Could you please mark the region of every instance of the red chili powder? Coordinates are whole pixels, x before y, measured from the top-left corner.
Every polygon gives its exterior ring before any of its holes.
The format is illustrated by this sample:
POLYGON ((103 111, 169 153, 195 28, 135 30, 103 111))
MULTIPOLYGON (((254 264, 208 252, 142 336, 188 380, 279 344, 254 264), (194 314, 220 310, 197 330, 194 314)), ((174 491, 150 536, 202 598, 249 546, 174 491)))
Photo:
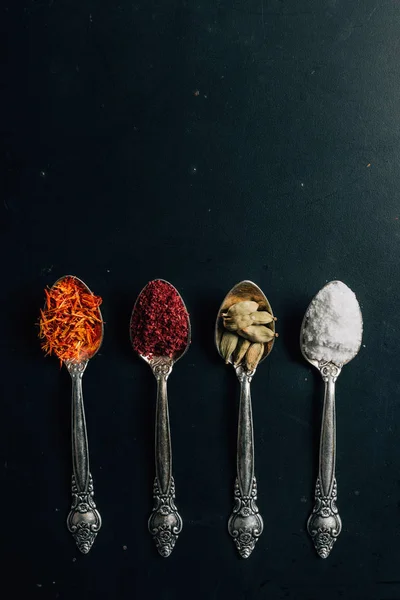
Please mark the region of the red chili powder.
POLYGON ((172 358, 175 354, 182 352, 187 344, 189 332, 189 316, 180 296, 172 285, 162 280, 153 280, 146 285, 137 300, 131 321, 131 338, 134 349, 140 354, 149 358, 156 356, 168 356, 172 358))

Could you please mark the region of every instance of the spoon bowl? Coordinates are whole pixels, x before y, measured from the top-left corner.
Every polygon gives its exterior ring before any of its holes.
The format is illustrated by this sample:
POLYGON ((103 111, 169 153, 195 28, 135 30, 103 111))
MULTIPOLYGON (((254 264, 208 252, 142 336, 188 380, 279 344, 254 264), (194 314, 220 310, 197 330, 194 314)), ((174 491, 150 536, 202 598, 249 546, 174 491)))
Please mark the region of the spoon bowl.
MULTIPOLYGON (((174 291, 179 298, 181 303, 184 308, 187 315, 187 322, 188 328, 187 341, 186 345, 182 351, 174 353, 171 357, 168 357, 172 362, 174 364, 186 354, 191 343, 191 321, 190 323, 189 313, 182 297, 176 288, 169 282, 163 279, 159 278, 159 279, 153 281, 159 281, 164 283, 170 286, 174 291)), ((134 350, 145 362, 151 366, 152 362, 156 359, 160 359, 162 357, 149 357, 145 355, 140 353, 135 349, 133 337, 133 330, 132 326, 135 313, 137 309, 142 293, 146 290, 148 283, 142 289, 137 298, 134 304, 131 315, 130 324, 130 338, 131 344, 134 350)))
MULTIPOLYGON (((339 286, 348 291, 352 291, 340 281, 335 280, 326 284, 313 298, 304 316, 301 327, 300 334, 300 346, 303 357, 311 364, 320 370, 320 363, 331 362, 340 368, 349 363, 358 353, 361 347, 363 326, 361 310, 357 300, 354 295, 352 306, 357 316, 358 333, 353 340, 347 339, 347 345, 346 352, 340 357, 339 351, 333 347, 326 346, 324 355, 316 356, 316 352, 312 356, 307 349, 305 338, 310 327, 312 327, 312 322, 310 325, 310 312, 314 306, 318 303, 320 298, 327 292, 339 286)), ((319 339, 315 331, 312 332, 315 339, 316 350, 321 353, 324 345, 323 340, 319 339)), ((332 327, 326 327, 325 331, 321 332, 321 336, 328 332, 333 337, 332 327)), ((340 344, 340 340, 336 339, 336 344, 340 344)), ((340 319, 340 314, 338 313, 336 318, 340 319)), ((331 313, 333 308, 330 308, 331 313)))
MULTIPOLYGON (((98 306, 97 310, 100 321, 98 325, 98 336, 96 348, 82 360, 89 360, 95 356, 99 350, 103 342, 104 334, 104 325, 101 310, 98 306)), ((51 289, 55 288, 60 282, 66 279, 71 279, 75 280, 82 289, 84 291, 89 294, 93 295, 93 293, 87 285, 79 278, 73 275, 65 275, 56 280, 51 289)), ((68 369, 67 363, 75 363, 81 361, 72 360, 64 361, 68 369)), ((46 302, 44 307, 46 309, 46 302)))
MULTIPOLYGON (((226 312, 234 304, 245 300, 249 300, 257 302, 261 311, 267 311, 274 317, 272 308, 267 298, 260 288, 254 283, 248 280, 244 280, 235 285, 228 293, 225 297, 219 309, 215 327, 215 342, 218 353, 222 356, 220 350, 220 343, 222 335, 224 331, 222 313, 226 312)), ((258 364, 260 364, 270 353, 273 349, 275 338, 264 344, 264 353, 258 364)), ((275 335, 275 320, 267 325, 275 335)), ((231 357, 228 361, 233 364, 231 357)))

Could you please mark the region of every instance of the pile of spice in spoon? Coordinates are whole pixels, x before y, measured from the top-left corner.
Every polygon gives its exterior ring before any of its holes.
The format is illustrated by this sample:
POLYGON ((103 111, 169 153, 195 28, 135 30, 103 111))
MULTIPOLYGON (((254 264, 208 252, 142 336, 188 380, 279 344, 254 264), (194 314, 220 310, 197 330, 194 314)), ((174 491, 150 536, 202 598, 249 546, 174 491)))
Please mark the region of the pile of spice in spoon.
POLYGON ((361 345, 362 335, 362 317, 359 304, 353 291, 341 281, 333 281, 323 287, 313 299, 306 312, 302 329, 302 345, 307 358, 319 362, 331 362, 341 367, 352 359, 358 351, 361 345))
POLYGON ((99 307, 102 302, 101 297, 94 295, 78 278, 71 276, 66 276, 56 282, 51 288, 45 289, 46 299, 45 308, 41 310, 39 325, 40 326, 39 337, 42 341, 41 346, 47 355, 55 354, 61 361, 71 361, 78 362, 89 358, 96 352, 101 341, 103 323, 100 317, 99 307))
POLYGON ((250 300, 243 300, 232 304, 228 310, 221 313, 224 330, 220 341, 219 348, 221 354, 227 364, 232 360, 236 368, 243 360, 248 370, 254 370, 263 356, 265 349, 264 345, 271 342, 278 335, 270 324, 277 320, 268 310, 261 310, 258 302, 250 300))
POLYGON ((171 284, 161 279, 156 279, 148 283, 142 291, 135 305, 131 321, 131 339, 133 347, 138 354, 149 359, 162 356, 173 358, 183 352, 187 346, 189 334, 189 316, 186 308, 179 294, 171 284))

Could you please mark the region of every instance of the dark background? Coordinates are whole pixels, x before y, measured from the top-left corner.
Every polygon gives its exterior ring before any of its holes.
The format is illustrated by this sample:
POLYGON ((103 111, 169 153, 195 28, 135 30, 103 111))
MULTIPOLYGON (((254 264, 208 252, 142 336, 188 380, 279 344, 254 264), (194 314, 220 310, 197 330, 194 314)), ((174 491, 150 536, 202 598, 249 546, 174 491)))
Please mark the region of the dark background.
POLYGON ((400 2, 382 0, 126 1, 100 0, 1 1, 1 45, 5 59, 1 79, 1 166, 5 186, 0 203, 2 272, 1 398, 0 435, 2 597, 72 600, 153 599, 317 600, 326 599, 394 600, 400 598, 399 324, 400 166, 400 2), (70 503, 70 383, 67 371, 42 355, 35 327, 45 287, 66 273, 76 274, 104 299, 105 337, 101 352, 90 365, 83 380, 96 499, 104 524, 89 555, 80 555, 65 525, 70 503), (316 477, 322 382, 300 356, 298 341, 301 318, 312 296, 328 281, 337 278, 348 284, 359 297, 366 326, 360 355, 342 371, 337 390, 338 435, 337 474, 342 533, 328 561, 318 558, 305 530, 316 477), (247 277, 263 288, 279 318, 280 338, 253 380, 253 396, 259 505, 266 527, 250 559, 241 561, 227 532, 234 483, 238 385, 232 369, 225 368, 213 345, 213 324, 221 299, 235 283, 247 277), (146 529, 152 501, 155 382, 150 370, 130 350, 127 325, 134 300, 145 282, 158 276, 171 281, 183 295, 192 316, 193 346, 170 377, 169 394, 177 501, 185 527, 170 558, 160 558, 146 529))

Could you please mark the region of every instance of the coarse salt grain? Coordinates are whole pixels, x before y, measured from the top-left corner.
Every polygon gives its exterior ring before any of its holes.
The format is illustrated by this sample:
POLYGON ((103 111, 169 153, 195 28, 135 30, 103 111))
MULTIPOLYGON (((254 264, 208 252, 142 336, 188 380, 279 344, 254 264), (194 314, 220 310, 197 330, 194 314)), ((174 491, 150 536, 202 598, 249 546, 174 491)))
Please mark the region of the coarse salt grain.
POLYGON ((351 360, 359 350, 362 338, 362 316, 357 299, 353 291, 343 283, 339 281, 333 281, 323 287, 310 304, 306 312, 303 328, 302 342, 305 353, 309 359, 320 361, 329 361, 341 366, 351 360))

